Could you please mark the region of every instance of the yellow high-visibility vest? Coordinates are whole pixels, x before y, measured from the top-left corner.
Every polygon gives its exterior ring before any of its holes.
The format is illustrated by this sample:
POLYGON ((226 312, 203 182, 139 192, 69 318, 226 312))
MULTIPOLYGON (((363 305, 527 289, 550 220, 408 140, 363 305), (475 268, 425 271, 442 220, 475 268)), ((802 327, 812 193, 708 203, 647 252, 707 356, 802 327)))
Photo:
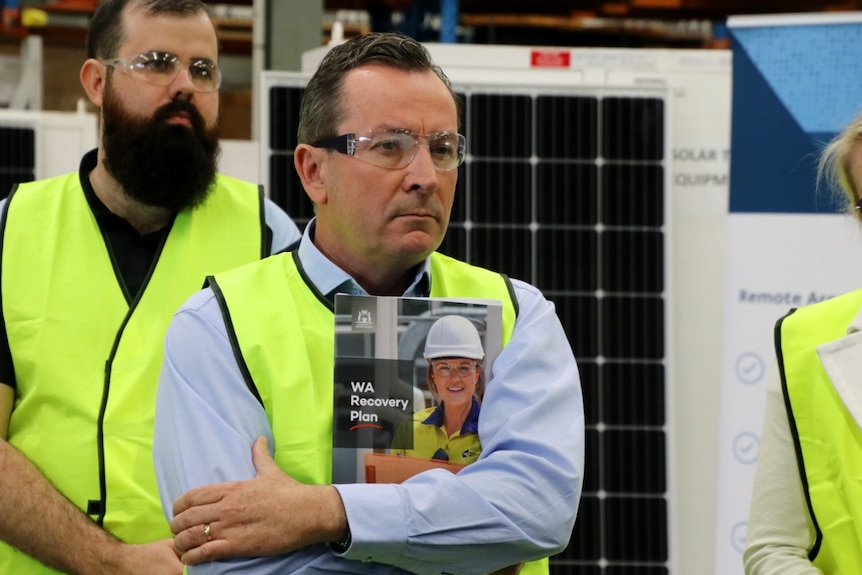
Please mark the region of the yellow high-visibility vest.
POLYGON ((780 320, 776 326, 776 344, 782 372, 782 381, 791 429, 798 453, 800 472, 817 538, 808 556, 815 566, 830 575, 853 575, 862 572, 862 470, 862 433, 835 390, 816 352, 818 346, 844 337, 848 327, 862 306, 862 289, 845 295, 795 310, 780 320))
MULTIPOLYGON (((189 296, 203 287, 206 276, 260 259, 266 249, 263 198, 257 186, 219 175, 208 199, 196 209, 182 211, 176 217, 141 296, 129 303, 100 229, 86 199, 77 173, 20 185, 9 198, 2 239, 2 306, 16 378, 16 394, 7 440, 29 458, 67 498, 120 539, 135 544, 172 536, 161 508, 152 460, 152 443, 155 397, 166 329, 175 312, 189 296)), ((0 542, 0 573, 33 574, 55 572, 0 542)))

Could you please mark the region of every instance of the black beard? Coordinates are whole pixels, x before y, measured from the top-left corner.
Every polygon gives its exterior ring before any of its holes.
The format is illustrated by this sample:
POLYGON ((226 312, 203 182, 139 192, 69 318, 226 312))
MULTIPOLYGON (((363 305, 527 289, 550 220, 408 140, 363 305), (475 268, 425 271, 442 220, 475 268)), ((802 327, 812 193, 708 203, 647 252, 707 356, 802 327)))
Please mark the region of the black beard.
POLYGON ((121 185, 128 196, 144 204, 167 209, 173 213, 200 205, 208 196, 216 174, 218 157, 220 152, 218 126, 207 128, 202 117, 194 105, 184 99, 177 99, 157 110, 151 118, 138 118, 127 112, 111 88, 110 81, 106 87, 102 110, 103 132, 102 144, 105 152, 104 167, 121 185), (167 123, 167 119, 178 112, 186 113, 192 123, 192 127, 167 123))

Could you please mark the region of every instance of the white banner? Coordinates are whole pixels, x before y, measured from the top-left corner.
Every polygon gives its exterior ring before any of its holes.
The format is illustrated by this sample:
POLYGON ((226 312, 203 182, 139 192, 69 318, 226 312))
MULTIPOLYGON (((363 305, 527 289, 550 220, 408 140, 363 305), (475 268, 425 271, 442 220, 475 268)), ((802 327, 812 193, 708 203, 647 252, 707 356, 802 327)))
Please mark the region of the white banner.
POLYGON ((777 375, 774 345, 774 324, 789 311, 862 286, 862 230, 854 217, 844 214, 825 189, 817 192, 816 165, 824 145, 859 113, 862 95, 862 62, 845 47, 856 44, 862 31, 862 16, 858 13, 733 17, 728 23, 732 38, 733 65, 730 202, 727 229, 725 319, 722 358, 722 382, 717 505, 715 575, 741 575, 751 493, 760 446, 760 436, 768 382, 777 375))
POLYGON ((774 323, 792 308, 806 305, 862 286, 862 230, 849 215, 730 214, 728 224, 726 295, 724 306, 726 319, 723 355, 719 468, 715 575, 731 575, 743 573, 741 555, 745 542, 749 505, 758 453, 766 389, 769 379, 777 376, 773 332, 774 323))

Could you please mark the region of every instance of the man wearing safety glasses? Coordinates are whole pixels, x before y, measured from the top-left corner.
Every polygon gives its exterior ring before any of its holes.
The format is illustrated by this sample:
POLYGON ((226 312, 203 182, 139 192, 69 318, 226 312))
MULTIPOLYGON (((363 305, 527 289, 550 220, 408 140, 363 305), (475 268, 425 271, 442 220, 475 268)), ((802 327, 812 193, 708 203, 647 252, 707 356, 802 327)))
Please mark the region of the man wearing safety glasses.
POLYGON ((0 341, 0 540, 0 573, 31 575, 61 572, 96 574, 179 574, 182 570, 166 519, 160 510, 151 452, 155 395, 166 327, 179 304, 203 285, 205 277, 282 250, 300 238, 295 224, 254 185, 217 174, 219 81, 217 37, 205 4, 199 0, 102 0, 92 18, 87 41, 88 58, 79 73, 85 91, 100 113, 100 147, 84 156, 77 173, 17 186, 2 205, 2 319, 0 341))
MULTIPOLYGON (((577 365, 552 303, 530 284, 437 253, 447 230, 466 142, 458 132, 458 97, 423 45, 398 34, 369 34, 332 47, 307 85, 302 101, 294 165, 316 212, 297 249, 215 276, 177 312, 166 335, 165 356, 157 399, 154 454, 162 501, 190 574, 425 574, 506 572, 533 575, 549 572, 546 557, 561 552, 569 543, 583 481, 584 419, 577 365), (334 294, 498 299, 503 307, 502 351, 482 373, 488 375, 477 425, 482 454, 456 475, 439 469, 423 472, 400 484, 330 485, 333 417, 334 294)), ((477 376, 473 364, 438 366, 438 375, 477 376)))

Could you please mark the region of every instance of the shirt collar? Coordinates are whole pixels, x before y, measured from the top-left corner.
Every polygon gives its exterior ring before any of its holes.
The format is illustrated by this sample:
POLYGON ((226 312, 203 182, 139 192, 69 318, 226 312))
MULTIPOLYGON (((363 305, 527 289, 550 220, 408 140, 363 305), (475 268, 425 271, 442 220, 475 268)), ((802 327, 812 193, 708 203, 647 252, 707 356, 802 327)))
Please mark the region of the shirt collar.
MULTIPOLYGON (((350 275, 328 259, 313 243, 317 218, 313 218, 306 226, 298 250, 298 257, 308 278, 314 285, 330 302, 334 302, 335 293, 346 293, 356 295, 369 295, 350 275)), ((408 297, 428 297, 430 289, 430 263, 427 258, 418 268, 413 281, 402 296, 408 297)))
MULTIPOLYGON (((463 435, 470 433, 478 433, 478 422, 480 406, 476 398, 473 397, 470 411, 460 430, 460 434, 463 435)), ((444 402, 441 402, 421 424, 434 425, 441 428, 445 424, 444 406, 444 402)))

